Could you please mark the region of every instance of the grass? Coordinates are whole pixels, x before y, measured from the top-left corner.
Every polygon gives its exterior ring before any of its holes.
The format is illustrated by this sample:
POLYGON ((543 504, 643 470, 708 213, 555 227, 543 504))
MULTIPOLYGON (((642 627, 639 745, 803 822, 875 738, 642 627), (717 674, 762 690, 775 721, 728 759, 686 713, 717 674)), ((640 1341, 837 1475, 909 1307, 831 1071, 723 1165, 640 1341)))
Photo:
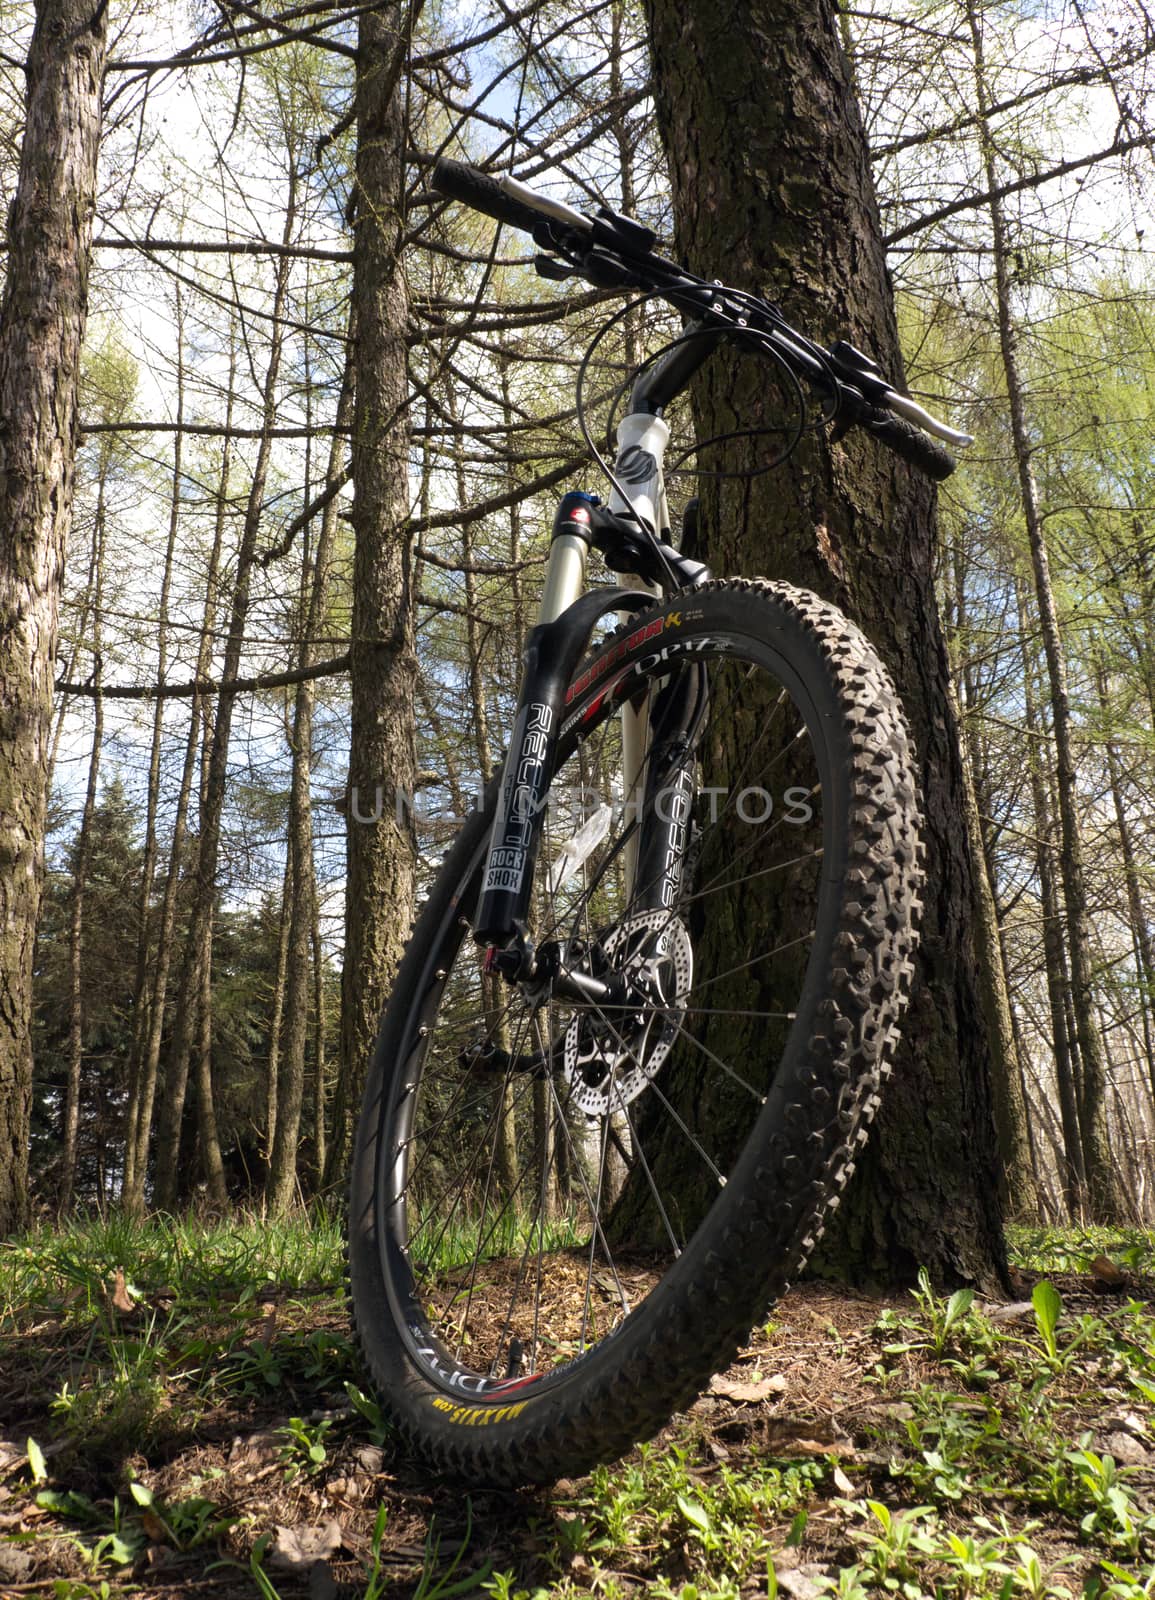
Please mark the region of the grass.
POLYGON ((1029 1278, 1019 1307, 984 1307, 969 1290, 939 1297, 924 1278, 914 1292, 883 1303, 804 1284, 756 1334, 732 1376, 782 1372, 783 1399, 751 1406, 709 1393, 653 1443, 554 1491, 511 1495, 438 1483, 400 1456, 376 1401, 363 1387, 345 1315, 339 1227, 321 1215, 274 1224, 251 1218, 207 1226, 187 1219, 87 1222, 58 1233, 44 1228, 0 1250, 0 1598, 38 1592, 57 1600, 157 1600, 196 1595, 296 1600, 314 1592, 335 1600, 481 1600, 750 1600, 754 1596, 926 1597, 1155 1600, 1155 1312, 1149 1295, 1155 1237, 1139 1230, 1015 1230, 1014 1255, 1029 1278), (1089 1268, 1103 1254, 1131 1273, 1131 1290, 1097 1294, 1089 1268), (320 1589, 309 1590, 310 1550, 321 1564, 320 1589))

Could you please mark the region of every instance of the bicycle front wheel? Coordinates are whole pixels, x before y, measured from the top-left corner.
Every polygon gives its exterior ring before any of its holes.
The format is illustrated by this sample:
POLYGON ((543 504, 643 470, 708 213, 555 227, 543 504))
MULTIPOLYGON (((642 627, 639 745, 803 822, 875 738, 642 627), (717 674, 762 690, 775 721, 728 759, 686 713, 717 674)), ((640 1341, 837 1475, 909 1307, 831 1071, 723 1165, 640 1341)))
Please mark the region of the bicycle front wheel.
POLYGON ((911 745, 891 680, 861 632, 816 596, 781 583, 720 580, 657 605, 589 655, 569 691, 537 868, 531 934, 538 947, 617 986, 618 1003, 559 1001, 550 982, 514 987, 487 970, 470 934, 492 822, 492 805, 463 826, 424 907, 397 978, 369 1075, 351 1175, 349 1270, 356 1330, 383 1407, 409 1444, 434 1465, 484 1483, 526 1483, 584 1471, 655 1431, 727 1362, 812 1247, 844 1187, 876 1106, 910 983, 922 873, 911 745), (631 756, 622 723, 644 706, 649 710, 649 746, 631 756))

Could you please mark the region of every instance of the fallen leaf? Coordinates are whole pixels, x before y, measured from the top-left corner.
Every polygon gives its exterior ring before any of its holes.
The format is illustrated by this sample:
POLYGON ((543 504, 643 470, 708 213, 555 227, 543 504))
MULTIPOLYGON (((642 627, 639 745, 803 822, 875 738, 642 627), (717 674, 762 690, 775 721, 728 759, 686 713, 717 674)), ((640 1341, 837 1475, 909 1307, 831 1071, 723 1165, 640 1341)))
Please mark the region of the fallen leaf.
POLYGON ((1117 1431, 1106 1435, 1104 1453, 1110 1455, 1117 1463, 1127 1465, 1146 1465, 1150 1455, 1144 1445, 1129 1432, 1117 1431))
POLYGON ((839 1466, 835 1465, 832 1476, 835 1487, 845 1496, 852 1496, 854 1492, 854 1486, 852 1482, 839 1466))
POLYGON ((785 1377, 779 1373, 763 1379, 754 1381, 732 1380, 717 1374, 711 1381, 708 1392, 739 1403, 755 1403, 784 1392, 788 1386, 785 1377))
POLYGON ((1109 1292, 1122 1290, 1128 1283, 1127 1274, 1105 1255, 1100 1254, 1094 1258, 1090 1264, 1090 1270, 1095 1286, 1109 1292))
POLYGON ((14 1545, 0 1545, 0 1583, 23 1583, 31 1578, 36 1560, 31 1552, 14 1545))
POLYGON ((140 1519, 144 1530, 149 1539, 155 1544, 161 1545, 167 1543, 170 1537, 169 1531, 162 1519, 152 1510, 147 1508, 142 1511, 140 1519))
POLYGON ((111 1298, 111 1306, 119 1313, 125 1315, 132 1313, 136 1308, 133 1300, 127 1289, 124 1268, 117 1267, 114 1274, 111 1298))
POLYGON ((381 1447, 370 1445, 363 1445, 356 1448, 354 1452, 354 1459, 361 1472, 373 1476, 380 1474, 384 1467, 384 1452, 381 1447))
POLYGON ((343 1546, 344 1532, 341 1523, 333 1519, 321 1527, 304 1525, 293 1527, 277 1526, 269 1554, 270 1564, 282 1570, 300 1572, 310 1570, 315 1562, 326 1560, 343 1546))
POLYGON ((800 1423, 792 1424, 784 1419, 769 1419, 765 1431, 765 1450, 776 1456, 804 1455, 817 1456, 831 1455, 845 1459, 855 1457, 855 1450, 852 1441, 844 1437, 836 1437, 832 1432, 826 1440, 812 1437, 814 1432, 822 1430, 813 1423, 800 1423))
MULTIPOLYGON (((819 1588, 813 1578, 798 1566, 791 1568, 785 1565, 785 1568, 776 1568, 777 1586, 782 1595, 790 1595, 790 1600, 815 1600, 826 1591, 819 1588)), ((817 1568, 820 1574, 823 1568, 817 1568)))
POLYGON ((1006 1303, 985 1306, 985 1311, 989 1320, 998 1323, 1010 1321, 1033 1312, 1033 1303, 1028 1299, 1006 1303))

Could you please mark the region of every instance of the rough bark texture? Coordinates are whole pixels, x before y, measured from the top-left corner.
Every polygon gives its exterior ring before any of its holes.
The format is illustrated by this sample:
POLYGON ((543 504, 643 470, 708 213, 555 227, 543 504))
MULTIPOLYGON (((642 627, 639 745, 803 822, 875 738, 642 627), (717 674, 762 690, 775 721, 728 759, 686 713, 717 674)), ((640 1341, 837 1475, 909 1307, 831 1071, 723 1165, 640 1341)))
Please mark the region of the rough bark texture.
MULTIPOLYGON (((975 883, 964 818, 958 730, 948 700, 948 668, 933 583, 934 507, 930 487, 863 438, 832 447, 823 432, 807 434, 787 467, 771 477, 713 480, 704 492, 702 528, 715 571, 786 576, 841 604, 873 639, 897 680, 919 748, 925 801, 928 876, 919 979, 906 1022, 897 1071, 825 1259, 857 1277, 906 1275, 923 1262, 941 1279, 995 1285, 1005 1270, 988 1056, 972 934, 975 883)), ((798 324, 827 341, 844 333, 901 382, 901 361, 865 139, 830 0, 806 8, 783 0, 648 0, 659 121, 669 158, 680 247, 698 271, 770 295, 798 324)), ((704 434, 783 421, 765 366, 749 363, 708 372, 695 397, 704 434)), ((774 443, 739 441, 712 453, 709 466, 747 467, 765 460, 774 443)))
POLYGON ((412 542, 408 532, 407 293, 400 259, 404 192, 404 119, 398 84, 405 53, 406 8, 389 4, 360 16, 355 107, 357 138, 354 252, 355 388, 353 459, 355 545, 350 670, 352 704, 340 1072, 336 1087, 327 1180, 339 1181, 348 1161, 353 1123, 388 987, 408 933, 412 908, 414 844, 408 812, 400 823, 396 797, 412 795, 414 780, 414 706, 416 673, 412 542))
POLYGON ((48 762, 60 592, 73 495, 79 362, 85 323, 107 21, 104 5, 96 0, 39 0, 26 69, 26 120, 16 192, 8 220, 7 274, 0 309, 0 1237, 22 1224, 26 1214, 32 1060, 30 1036, 33 945, 41 895, 48 762))

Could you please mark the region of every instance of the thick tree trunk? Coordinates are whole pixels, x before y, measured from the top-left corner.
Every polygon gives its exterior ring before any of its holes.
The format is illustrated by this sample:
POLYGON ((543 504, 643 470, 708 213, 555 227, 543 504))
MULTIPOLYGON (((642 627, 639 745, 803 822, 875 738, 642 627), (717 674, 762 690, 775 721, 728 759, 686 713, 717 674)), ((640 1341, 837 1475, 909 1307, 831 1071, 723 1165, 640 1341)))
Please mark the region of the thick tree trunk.
MULTIPOLYGON (((998 1285, 1006 1275, 989 1061, 973 940, 974 870, 962 808, 961 757, 933 581, 934 507, 931 488, 863 437, 834 448, 820 431, 806 433, 789 465, 773 477, 713 480, 703 497, 703 530, 714 570, 784 576, 843 604, 873 639, 896 678, 920 752, 929 857, 918 981, 905 1024, 899 1059, 858 1178, 847 1197, 826 1260, 855 1276, 908 1276, 924 1263, 941 1279, 998 1285)), ((698 271, 769 295, 803 328, 828 341, 842 334, 873 353, 898 383, 902 366, 864 135, 830 0, 804 7, 781 0, 647 0, 659 121, 669 158, 680 247, 698 271)), ((782 423, 764 369, 750 362, 707 371, 696 393, 700 434, 782 423)), ((708 465, 747 469, 756 461, 747 440, 714 453, 708 465)))
POLYGON ((402 265, 405 127, 399 84, 412 10, 395 3, 363 12, 359 24, 355 103, 357 146, 353 263, 355 411, 353 433, 354 529, 355 541, 350 672, 352 701, 347 836, 346 925, 342 985, 341 1051, 326 1182, 336 1181, 347 1167, 356 1113, 385 998, 408 933, 412 911, 414 838, 407 806, 414 786, 415 599, 408 517, 408 298, 402 265))
POLYGON ((25 69, 26 117, 16 189, 7 220, 7 271, 0 308, 0 1238, 26 1220, 32 1064, 31 1037, 33 950, 43 877, 46 784, 60 597, 73 494, 79 364, 87 311, 87 289, 107 34, 106 0, 37 0, 36 21, 25 69))

